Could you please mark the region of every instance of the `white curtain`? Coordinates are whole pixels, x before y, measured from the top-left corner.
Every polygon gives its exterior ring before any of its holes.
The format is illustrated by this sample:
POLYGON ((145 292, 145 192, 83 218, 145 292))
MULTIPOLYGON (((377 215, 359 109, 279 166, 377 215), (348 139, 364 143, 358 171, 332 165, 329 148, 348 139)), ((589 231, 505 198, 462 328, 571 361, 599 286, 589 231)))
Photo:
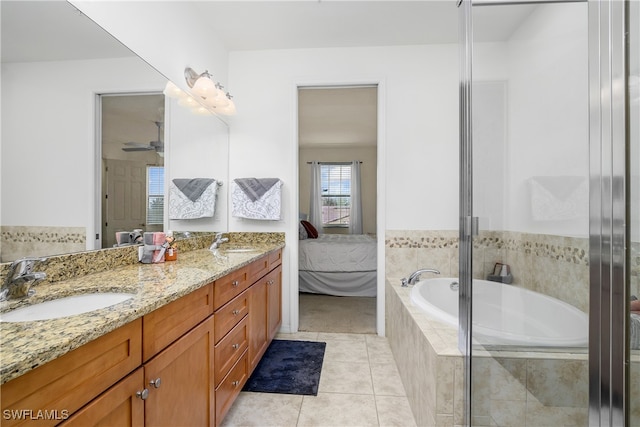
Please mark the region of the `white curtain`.
POLYGON ((314 160, 311 164, 310 195, 309 221, 315 227, 319 234, 322 234, 323 230, 322 225, 323 224, 322 217, 321 183, 321 170, 320 163, 314 160))
POLYGON ((353 161, 351 168, 351 207, 349 229, 349 234, 363 234, 362 207, 360 161, 353 161))

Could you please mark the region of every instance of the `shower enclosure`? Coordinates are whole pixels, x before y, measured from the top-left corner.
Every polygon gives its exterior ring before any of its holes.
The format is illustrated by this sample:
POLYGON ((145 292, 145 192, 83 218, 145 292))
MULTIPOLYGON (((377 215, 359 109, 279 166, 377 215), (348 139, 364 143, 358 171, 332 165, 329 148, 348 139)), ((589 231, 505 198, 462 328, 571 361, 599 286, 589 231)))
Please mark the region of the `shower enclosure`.
POLYGON ((639 53, 640 1, 459 0, 461 77, 460 82, 460 308, 459 347, 464 355, 465 425, 534 426, 640 426, 640 318, 630 311, 630 300, 640 296, 640 146, 639 53), (532 346, 487 344, 474 334, 474 279, 490 279, 530 289, 568 303, 588 314, 588 345, 532 346), (487 28, 507 28, 498 42, 481 39, 487 28))

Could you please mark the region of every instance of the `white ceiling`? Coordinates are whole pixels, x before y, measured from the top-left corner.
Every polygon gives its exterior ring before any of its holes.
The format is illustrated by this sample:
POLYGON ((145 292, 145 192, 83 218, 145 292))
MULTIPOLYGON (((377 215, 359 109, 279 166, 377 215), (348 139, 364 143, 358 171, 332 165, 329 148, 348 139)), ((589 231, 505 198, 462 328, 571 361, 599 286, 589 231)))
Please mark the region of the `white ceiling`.
POLYGON ((337 143, 342 147, 375 146, 377 142, 377 87, 373 86, 366 87, 324 88, 301 88, 298 92, 298 118, 299 146, 336 146, 337 143))

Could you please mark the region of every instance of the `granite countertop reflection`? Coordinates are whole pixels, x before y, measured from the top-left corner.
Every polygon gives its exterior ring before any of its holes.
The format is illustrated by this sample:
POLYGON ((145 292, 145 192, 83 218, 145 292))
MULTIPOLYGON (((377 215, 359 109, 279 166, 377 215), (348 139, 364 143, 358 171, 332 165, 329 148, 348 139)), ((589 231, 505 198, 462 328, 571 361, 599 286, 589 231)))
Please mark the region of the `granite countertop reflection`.
POLYGON ((250 263, 268 253, 283 247, 285 243, 254 243, 255 252, 226 253, 220 250, 220 256, 207 249, 203 249, 180 253, 176 261, 154 264, 136 264, 36 287, 37 293, 26 301, 10 301, 0 303, 0 312, 4 312, 21 306, 76 294, 100 292, 120 292, 133 293, 134 297, 116 305, 82 314, 56 319, 27 322, 0 322, 0 385, 52 360, 132 321, 250 263))

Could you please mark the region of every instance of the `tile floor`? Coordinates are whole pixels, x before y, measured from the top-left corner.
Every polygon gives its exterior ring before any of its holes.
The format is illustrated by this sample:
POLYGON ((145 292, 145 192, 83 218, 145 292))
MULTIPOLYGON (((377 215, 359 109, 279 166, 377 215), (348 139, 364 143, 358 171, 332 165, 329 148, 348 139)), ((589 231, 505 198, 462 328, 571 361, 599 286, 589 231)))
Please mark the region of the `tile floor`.
POLYGON ((416 425, 387 339, 373 334, 358 334, 311 332, 301 332, 294 334, 279 334, 275 339, 292 339, 327 342, 318 392, 318 396, 307 396, 280 394, 241 392, 222 423, 222 427, 243 426, 332 426, 397 426, 408 427, 416 425))

